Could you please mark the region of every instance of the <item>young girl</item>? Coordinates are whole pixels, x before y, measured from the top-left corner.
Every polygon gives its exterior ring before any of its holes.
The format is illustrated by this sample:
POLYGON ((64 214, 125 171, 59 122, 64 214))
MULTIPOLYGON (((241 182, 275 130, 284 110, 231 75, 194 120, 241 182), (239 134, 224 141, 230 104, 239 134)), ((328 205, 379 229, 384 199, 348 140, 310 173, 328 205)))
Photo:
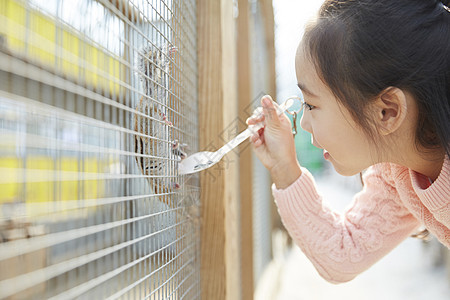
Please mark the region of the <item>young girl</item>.
POLYGON ((298 83, 305 100, 301 127, 312 134, 312 144, 323 149, 323 155, 341 175, 353 175, 366 170, 363 176, 364 189, 354 197, 350 207, 341 215, 328 208, 317 191, 312 175, 297 162, 290 121, 287 117, 277 115, 274 104, 267 95, 262 100, 264 116, 249 118, 248 125, 264 121, 266 126, 251 138, 256 155, 270 172, 274 183, 273 194, 283 221, 291 236, 325 279, 335 283, 349 281, 372 265, 423 225, 445 246, 450 247, 450 30, 450 14, 448 4, 433 0, 326 0, 320 10, 318 20, 307 28, 296 54, 296 70, 298 83))

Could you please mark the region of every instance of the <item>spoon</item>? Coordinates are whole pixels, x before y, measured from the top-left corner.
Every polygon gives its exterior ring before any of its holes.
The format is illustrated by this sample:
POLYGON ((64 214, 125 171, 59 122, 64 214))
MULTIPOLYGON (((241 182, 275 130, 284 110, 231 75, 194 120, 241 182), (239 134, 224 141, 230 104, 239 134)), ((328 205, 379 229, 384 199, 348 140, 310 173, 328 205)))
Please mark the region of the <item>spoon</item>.
MULTIPOLYGON (((264 127, 264 123, 262 121, 261 123, 253 125, 248 126, 248 128, 240 133, 234 138, 227 143, 215 152, 205 151, 195 153, 189 156, 183 160, 178 164, 178 173, 181 175, 196 173, 211 167, 217 163, 229 152, 251 136, 260 129, 264 127)), ((294 104, 294 100, 298 97, 290 97, 282 104, 277 107, 278 116, 282 114, 294 104)))

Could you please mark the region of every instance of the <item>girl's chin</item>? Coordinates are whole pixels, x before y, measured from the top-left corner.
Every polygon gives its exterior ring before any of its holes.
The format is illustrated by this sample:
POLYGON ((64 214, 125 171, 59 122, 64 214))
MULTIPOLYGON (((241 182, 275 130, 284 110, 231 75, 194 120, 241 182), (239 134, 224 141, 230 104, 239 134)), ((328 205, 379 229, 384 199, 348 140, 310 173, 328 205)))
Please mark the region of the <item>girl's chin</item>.
POLYGON ((343 176, 353 176, 360 173, 361 171, 344 170, 338 169, 335 167, 336 172, 343 176))
POLYGON ((329 158, 327 161, 331 162, 334 168, 337 173, 343 176, 353 176, 363 171, 365 169, 355 168, 349 168, 348 165, 342 165, 338 163, 334 160, 329 158))

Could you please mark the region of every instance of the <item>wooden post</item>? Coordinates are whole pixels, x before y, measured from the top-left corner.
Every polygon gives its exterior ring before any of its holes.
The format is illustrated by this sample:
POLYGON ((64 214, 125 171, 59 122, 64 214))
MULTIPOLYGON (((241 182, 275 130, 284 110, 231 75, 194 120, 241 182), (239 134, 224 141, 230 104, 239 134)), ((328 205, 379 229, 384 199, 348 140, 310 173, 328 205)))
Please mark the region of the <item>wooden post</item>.
MULTIPOLYGON (((268 93, 273 96, 277 95, 276 94, 276 78, 275 55, 275 33, 274 14, 273 9, 272 0, 260 0, 262 17, 263 17, 265 29, 265 35, 266 39, 265 41, 267 53, 268 70, 267 71, 269 87, 268 93)), ((274 201, 271 201, 271 216, 272 230, 277 229, 284 228, 279 215, 274 201)), ((277 99, 283 101, 285 99, 277 99)))
MULTIPOLYGON (((201 187, 201 277, 202 299, 228 299, 232 300, 241 299, 240 290, 240 279, 239 218, 239 186, 238 157, 232 151, 226 157, 228 163, 221 162, 218 167, 214 167, 202 172, 200 177, 201 187)), ((199 145, 201 150, 213 147, 217 149, 224 143, 222 134, 237 118, 236 65, 235 49, 236 45, 234 37, 235 23, 233 12, 232 1, 226 0, 201 0, 197 1, 199 81, 199 145)))
POLYGON ((272 0, 259 0, 261 5, 261 9, 262 15, 264 22, 265 36, 265 40, 267 55, 268 68, 267 72, 269 87, 268 94, 275 96, 276 92, 276 77, 275 54, 275 25, 273 7, 272 0))
MULTIPOLYGON (((253 222, 253 173, 252 150, 246 141, 240 147, 239 167, 240 175, 240 195, 241 199, 240 210, 241 249, 242 299, 253 299, 254 288, 254 275, 253 222)), ((238 0, 239 14, 237 21, 237 42, 238 82, 239 114, 239 119, 244 121, 248 118, 249 108, 253 99, 252 92, 252 81, 250 51, 251 51, 250 18, 249 0, 238 0)), ((240 122, 240 131, 246 129, 246 123, 240 122)))

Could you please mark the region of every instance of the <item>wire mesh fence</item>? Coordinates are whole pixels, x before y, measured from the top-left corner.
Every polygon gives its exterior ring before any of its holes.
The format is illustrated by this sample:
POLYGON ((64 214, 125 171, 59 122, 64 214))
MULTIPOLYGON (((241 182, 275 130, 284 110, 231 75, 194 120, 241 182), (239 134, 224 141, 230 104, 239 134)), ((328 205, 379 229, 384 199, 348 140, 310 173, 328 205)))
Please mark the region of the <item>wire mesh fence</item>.
POLYGON ((13 299, 123 299, 195 299, 200 297, 199 216, 199 177, 177 176, 177 164, 187 151, 197 152, 197 103, 196 10, 195 1, 153 0, 3 0, 0 6, 0 298, 13 299))

